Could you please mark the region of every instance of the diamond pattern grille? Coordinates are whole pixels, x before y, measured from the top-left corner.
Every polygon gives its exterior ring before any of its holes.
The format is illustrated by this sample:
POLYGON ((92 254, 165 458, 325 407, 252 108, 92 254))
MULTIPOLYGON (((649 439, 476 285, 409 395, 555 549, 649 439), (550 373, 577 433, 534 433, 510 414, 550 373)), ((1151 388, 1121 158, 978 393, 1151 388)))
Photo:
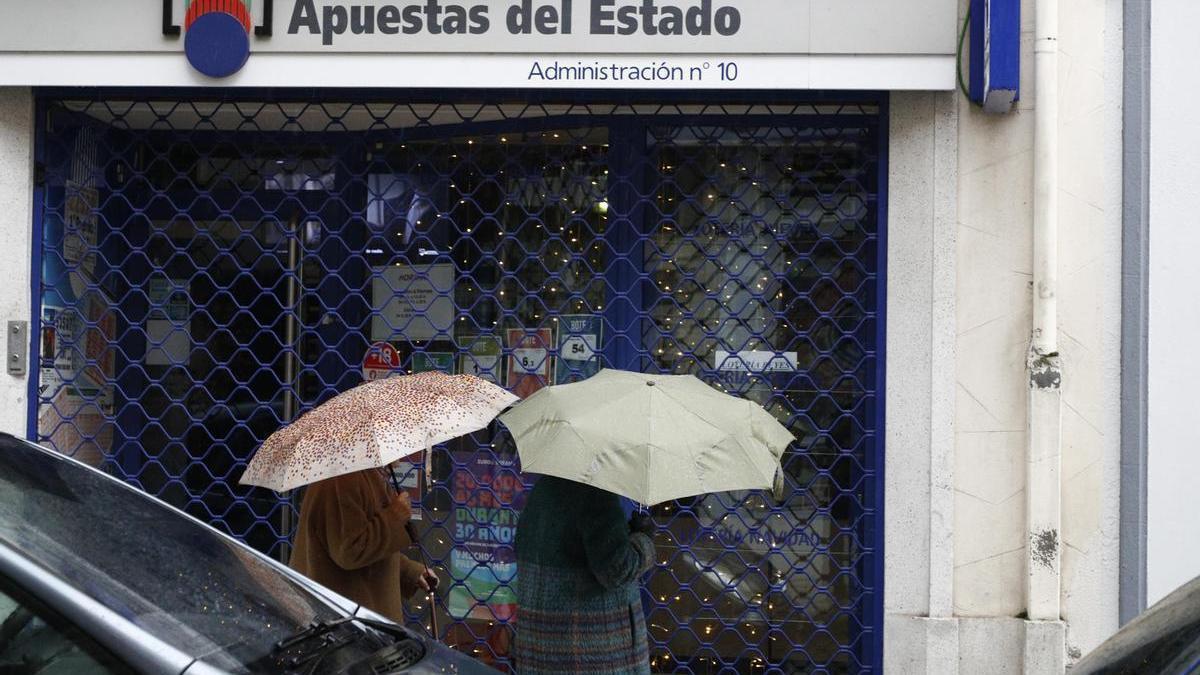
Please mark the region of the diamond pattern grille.
MULTIPOLYGON (((644 593, 654 671, 665 672, 859 672, 879 663, 881 424, 881 111, 877 101, 719 105, 685 100, 570 103, 555 98, 458 103, 418 96, 401 103, 363 95, 341 103, 241 98, 206 100, 43 98, 37 154, 42 174, 35 219, 42 268, 37 423, 39 440, 112 473, 273 555, 285 558, 296 511, 292 498, 236 484, 246 461, 269 434, 295 415, 364 380, 367 354, 398 357, 397 371, 434 369, 479 373, 525 396, 542 386, 586 377, 599 367, 694 374, 724 390, 759 401, 794 431, 797 441, 786 455, 787 497, 781 504, 760 493, 710 495, 654 507, 659 559, 644 593)), ((422 545, 445 582, 436 603, 442 639, 497 667, 508 668, 513 615, 510 533, 530 478, 520 475, 510 439, 497 427, 437 449, 421 505, 422 545)), ((411 619, 424 622, 430 609, 418 601, 411 619)))

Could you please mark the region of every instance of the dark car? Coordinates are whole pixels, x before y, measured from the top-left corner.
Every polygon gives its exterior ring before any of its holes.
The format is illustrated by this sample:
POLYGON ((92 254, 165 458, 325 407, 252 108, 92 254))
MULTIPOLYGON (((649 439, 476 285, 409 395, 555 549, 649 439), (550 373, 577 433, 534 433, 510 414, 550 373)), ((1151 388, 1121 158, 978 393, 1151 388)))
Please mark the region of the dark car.
POLYGON ((0 434, 0 674, 42 673, 353 673, 492 673, 491 669, 418 633, 393 624, 176 509, 101 472, 53 452, 5 434, 0 434))
POLYGON ((1072 675, 1105 675, 1154 673, 1186 675, 1192 673, 1200 673, 1200 576, 1177 589, 1133 620, 1080 661, 1071 671, 1072 675))

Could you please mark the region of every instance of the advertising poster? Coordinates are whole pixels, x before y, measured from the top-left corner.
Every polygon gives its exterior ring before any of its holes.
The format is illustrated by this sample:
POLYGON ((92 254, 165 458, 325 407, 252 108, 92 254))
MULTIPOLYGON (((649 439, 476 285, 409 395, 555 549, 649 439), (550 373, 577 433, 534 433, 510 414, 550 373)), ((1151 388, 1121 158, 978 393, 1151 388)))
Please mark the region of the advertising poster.
POLYGON ((454 354, 446 352, 414 352, 413 357, 412 371, 415 373, 438 371, 448 374, 453 374, 454 358, 454 354))
POLYGON ((116 316, 109 298, 96 286, 99 220, 97 214, 99 199, 95 184, 97 141, 93 128, 80 127, 74 140, 74 158, 69 176, 61 187, 62 211, 58 217, 49 212, 44 222, 44 241, 61 242, 59 250, 42 258, 43 297, 38 371, 40 379, 37 429, 39 437, 57 449, 91 465, 99 465, 111 451, 113 439, 116 316))
POLYGON ((70 283, 73 293, 78 297, 82 296, 87 285, 95 279, 98 220, 95 211, 98 207, 99 199, 97 190, 91 186, 68 180, 65 185, 66 193, 64 212, 64 236, 62 246, 63 259, 70 269, 70 283))
POLYGON ((514 548, 517 520, 526 498, 526 487, 516 469, 516 458, 497 457, 489 453, 475 452, 453 452, 453 457, 457 468, 452 475, 452 515, 449 524, 455 545, 451 552, 450 570, 453 580, 463 582, 451 588, 448 599, 448 612, 457 619, 509 620, 516 614, 516 598, 513 586, 517 572, 514 548))
POLYGON ((110 304, 99 290, 92 290, 83 303, 87 321, 87 325, 83 332, 82 356, 83 360, 82 368, 83 380, 76 384, 81 388, 106 391, 108 399, 111 399, 111 390, 115 374, 115 349, 116 315, 110 308, 110 304))
POLYGON ((75 362, 70 345, 74 344, 79 324, 78 318, 74 311, 65 311, 60 307, 43 305, 41 321, 42 329, 40 355, 40 367, 39 390, 43 400, 51 401, 56 398, 64 382, 73 382, 75 378, 75 362))
MULTIPOLYGON (((103 462, 113 443, 113 427, 109 420, 113 412, 113 388, 110 380, 114 363, 110 340, 114 320, 100 318, 101 326, 87 330, 77 311, 46 304, 42 311, 42 327, 40 339, 38 435, 50 445, 80 461, 96 466, 103 462), (89 351, 95 360, 90 365, 85 358, 89 351)), ((89 310, 89 316, 97 312, 94 308, 89 310)))
POLYGON ((459 372, 465 374, 471 374, 498 385, 503 386, 503 372, 501 364, 503 349, 500 340, 494 336, 477 335, 460 337, 460 344, 465 351, 459 358, 459 372))
POLYGON ((372 320, 372 340, 395 341, 403 339, 414 342, 433 340, 439 331, 448 332, 452 327, 455 311, 452 295, 455 276, 454 264, 436 264, 432 265, 395 265, 377 269, 372 284, 372 306, 375 311, 372 320))
POLYGON ((550 383, 553 363, 549 348, 553 343, 552 329, 543 328, 532 332, 521 329, 511 329, 507 331, 508 345, 512 352, 508 358, 507 385, 511 392, 521 398, 527 397, 550 383))
POLYGON ((189 282, 185 280, 175 280, 163 278, 154 278, 149 281, 149 300, 156 308, 151 312, 146 324, 147 342, 145 364, 162 366, 177 365, 187 365, 191 353, 190 320, 190 301, 188 296, 189 282))
POLYGON ((602 340, 602 320, 600 316, 586 315, 566 315, 559 318, 558 325, 558 356, 554 384, 563 384, 587 379, 598 372, 601 364, 599 351, 602 340))

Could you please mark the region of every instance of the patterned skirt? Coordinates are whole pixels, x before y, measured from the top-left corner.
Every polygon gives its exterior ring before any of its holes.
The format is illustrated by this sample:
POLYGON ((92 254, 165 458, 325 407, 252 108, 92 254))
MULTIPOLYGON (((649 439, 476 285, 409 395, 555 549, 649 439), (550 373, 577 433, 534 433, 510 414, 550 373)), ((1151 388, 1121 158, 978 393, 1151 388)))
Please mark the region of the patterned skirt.
POLYGON ((522 675, 533 675, 559 673, 585 673, 600 675, 646 674, 650 672, 645 623, 640 603, 600 615, 591 613, 583 614, 566 611, 547 612, 527 609, 520 610, 517 621, 514 649, 516 671, 522 675))

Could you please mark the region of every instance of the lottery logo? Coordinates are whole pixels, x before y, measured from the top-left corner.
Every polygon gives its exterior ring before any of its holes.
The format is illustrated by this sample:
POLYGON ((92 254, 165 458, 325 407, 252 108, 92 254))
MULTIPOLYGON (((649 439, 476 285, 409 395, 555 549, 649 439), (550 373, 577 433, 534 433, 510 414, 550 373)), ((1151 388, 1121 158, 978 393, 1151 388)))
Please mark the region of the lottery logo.
POLYGON ((192 0, 188 6, 184 23, 184 50, 189 63, 198 71, 210 77, 221 78, 234 74, 244 66, 250 53, 251 16, 243 0, 192 0))

